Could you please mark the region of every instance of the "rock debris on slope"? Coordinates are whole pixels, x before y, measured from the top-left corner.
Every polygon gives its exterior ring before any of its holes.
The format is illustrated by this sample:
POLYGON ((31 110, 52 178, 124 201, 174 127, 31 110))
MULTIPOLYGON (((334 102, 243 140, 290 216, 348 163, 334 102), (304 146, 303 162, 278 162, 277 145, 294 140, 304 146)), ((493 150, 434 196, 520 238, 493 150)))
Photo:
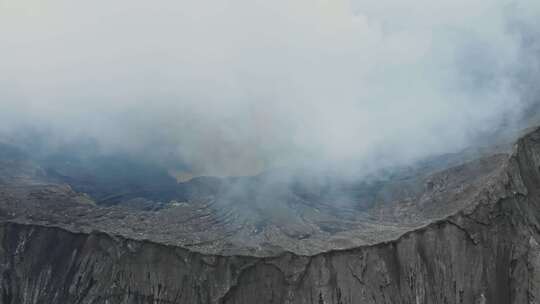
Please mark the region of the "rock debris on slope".
POLYGON ((335 203, 311 188, 300 190, 281 185, 270 185, 269 190, 255 190, 249 197, 235 196, 222 197, 220 192, 186 201, 171 201, 156 209, 140 208, 140 202, 110 206, 95 204, 89 196, 74 190, 69 184, 51 181, 46 172, 25 158, 4 160, 0 190, 1 278, 1 303, 299 303, 351 304, 356 303, 480 303, 500 304, 540 303, 540 131, 536 130, 520 138, 509 152, 487 154, 442 168, 421 169, 380 183, 375 187, 359 186, 352 197, 363 201, 335 203), (269 202, 270 194, 279 193, 279 202, 269 202))

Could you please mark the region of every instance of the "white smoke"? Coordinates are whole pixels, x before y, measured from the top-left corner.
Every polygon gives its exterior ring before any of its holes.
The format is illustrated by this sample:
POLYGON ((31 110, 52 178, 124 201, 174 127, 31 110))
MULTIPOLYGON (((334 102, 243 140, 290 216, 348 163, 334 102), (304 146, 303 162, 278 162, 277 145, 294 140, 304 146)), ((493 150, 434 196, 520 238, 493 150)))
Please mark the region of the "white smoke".
POLYGON ((392 162, 401 163, 430 154, 456 150, 471 143, 479 134, 519 120, 531 102, 520 82, 521 77, 536 77, 538 70, 538 46, 536 33, 522 32, 537 28, 540 17, 540 2, 533 0, 443 0, 439 1, 253 0, 172 1, 112 0, 77 1, 69 0, 0 0, 0 133, 6 134, 27 126, 48 130, 56 140, 67 141, 83 137, 95 138, 104 151, 125 151, 175 159, 186 163, 198 174, 234 175, 258 172, 265 167, 300 162, 354 162, 360 166, 392 162))

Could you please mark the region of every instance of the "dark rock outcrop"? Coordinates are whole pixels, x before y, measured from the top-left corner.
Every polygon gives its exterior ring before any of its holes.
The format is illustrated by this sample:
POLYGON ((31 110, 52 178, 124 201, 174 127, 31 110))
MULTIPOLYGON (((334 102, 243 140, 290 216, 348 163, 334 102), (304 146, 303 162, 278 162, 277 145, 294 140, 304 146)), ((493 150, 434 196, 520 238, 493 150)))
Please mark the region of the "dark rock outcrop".
MULTIPOLYGON (((495 169, 487 172, 485 178, 455 179, 468 167, 456 168, 458 175, 448 171, 431 176, 428 187, 430 195, 427 201, 417 196, 416 214, 434 215, 425 222, 375 243, 342 250, 326 251, 311 255, 301 255, 289 252, 260 256, 221 255, 198 252, 155 240, 134 239, 126 235, 70 229, 68 224, 46 225, 42 222, 5 215, 1 226, 0 269, 1 303, 206 303, 241 304, 286 303, 304 304, 399 303, 450 303, 513 304, 540 303, 540 130, 519 139, 511 153, 503 157, 485 158, 485 162, 496 162, 495 169), (446 204, 454 205, 443 212, 435 212, 446 204), (475 188, 469 191, 463 190, 472 184, 475 188), (446 191, 448 185, 457 190, 446 191), (437 197, 437 191, 447 193, 437 197)), ((383 205, 379 210, 382 219, 400 215, 394 210, 383 205)), ((4 203, 2 213, 16 212, 16 208, 7 208, 4 203)))

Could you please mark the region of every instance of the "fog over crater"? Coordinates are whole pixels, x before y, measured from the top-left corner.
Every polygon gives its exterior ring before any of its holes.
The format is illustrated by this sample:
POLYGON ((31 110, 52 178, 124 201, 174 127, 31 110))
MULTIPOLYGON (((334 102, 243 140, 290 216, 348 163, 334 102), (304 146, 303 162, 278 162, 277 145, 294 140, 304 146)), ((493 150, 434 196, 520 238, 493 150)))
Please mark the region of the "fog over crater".
POLYGON ((289 166, 325 167, 351 163, 359 170, 368 170, 392 164, 401 164, 429 155, 459 150, 503 129, 523 127, 536 118, 528 111, 536 105, 538 93, 534 81, 540 73, 538 32, 540 28, 540 2, 533 0, 459 0, 425 1, 304 0, 164 1, 153 3, 138 0, 94 1, 74 1, 0 0, 0 135, 7 141, 18 141, 24 129, 37 133, 51 149, 88 139, 96 143, 99 153, 127 153, 168 164, 179 164, 178 175, 251 175, 272 167, 289 166))

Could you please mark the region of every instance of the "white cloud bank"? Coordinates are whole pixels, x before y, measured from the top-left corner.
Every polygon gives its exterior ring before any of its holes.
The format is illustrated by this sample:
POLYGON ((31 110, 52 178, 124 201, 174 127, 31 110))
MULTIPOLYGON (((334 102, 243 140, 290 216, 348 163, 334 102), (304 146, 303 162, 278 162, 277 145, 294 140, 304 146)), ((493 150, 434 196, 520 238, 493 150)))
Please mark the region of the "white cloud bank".
POLYGON ((200 174, 241 174, 256 171, 265 166, 300 161, 355 161, 358 165, 405 161, 430 154, 455 150, 468 144, 479 134, 519 120, 525 110, 530 110, 532 80, 539 70, 537 32, 540 27, 540 2, 536 0, 442 0, 438 1, 358 0, 178 0, 174 1, 110 0, 79 1, 69 0, 0 0, 0 132, 7 133, 27 125, 46 129, 62 140, 84 137, 96 138, 104 150, 126 150, 182 160, 200 174))

